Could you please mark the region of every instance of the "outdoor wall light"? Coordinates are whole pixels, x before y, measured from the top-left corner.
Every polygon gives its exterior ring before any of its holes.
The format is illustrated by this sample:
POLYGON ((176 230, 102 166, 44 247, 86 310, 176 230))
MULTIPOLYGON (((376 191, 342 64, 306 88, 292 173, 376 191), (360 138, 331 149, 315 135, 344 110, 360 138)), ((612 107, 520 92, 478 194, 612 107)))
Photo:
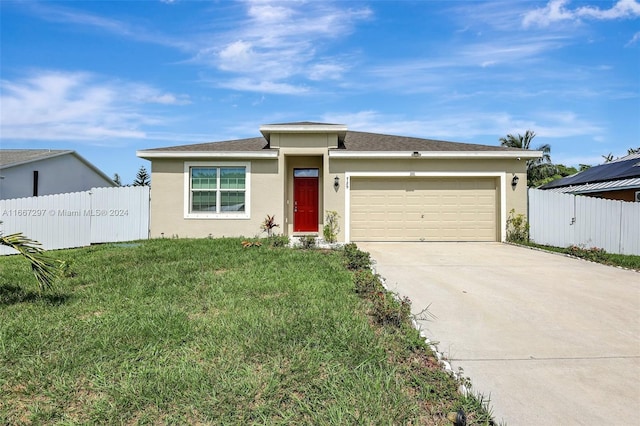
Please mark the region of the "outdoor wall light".
POLYGON ((334 179, 334 189, 337 191, 339 188, 339 184, 340 186, 339 181, 340 181, 339 176, 336 176, 334 179))
POLYGON ((512 188, 516 189, 514 188, 517 186, 519 179, 519 177, 518 176, 514 174, 511 182, 512 188))

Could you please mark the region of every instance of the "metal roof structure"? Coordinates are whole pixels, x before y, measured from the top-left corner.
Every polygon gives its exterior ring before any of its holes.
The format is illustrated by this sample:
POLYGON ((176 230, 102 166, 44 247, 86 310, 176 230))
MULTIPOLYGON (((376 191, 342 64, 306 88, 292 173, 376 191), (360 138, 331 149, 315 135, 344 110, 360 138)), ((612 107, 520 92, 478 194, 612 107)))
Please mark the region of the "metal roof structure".
MULTIPOLYGON (((550 188, 546 190, 553 192, 583 194, 594 192, 598 192, 618 190, 640 188, 640 177, 634 178, 611 181, 574 185, 562 187, 550 188)), ((543 187, 542 189, 547 189, 543 187)))
POLYGON ((636 188, 640 188, 640 153, 628 155, 607 163, 595 166, 576 174, 543 185, 540 189, 558 192, 584 193, 636 188))

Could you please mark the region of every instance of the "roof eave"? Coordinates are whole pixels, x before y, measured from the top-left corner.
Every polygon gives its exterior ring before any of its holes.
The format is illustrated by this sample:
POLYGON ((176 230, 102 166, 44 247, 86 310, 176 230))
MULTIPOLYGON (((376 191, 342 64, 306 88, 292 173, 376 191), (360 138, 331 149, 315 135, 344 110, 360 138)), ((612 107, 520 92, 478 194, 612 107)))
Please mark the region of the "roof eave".
POLYGON ((113 180, 100 169, 98 168, 83 157, 75 151, 71 151, 72 155, 76 156, 77 159, 84 163, 84 164, 95 172, 115 187, 116 186, 118 186, 113 180))
POLYGON ((640 178, 632 178, 618 181, 600 182, 577 184, 543 189, 552 191, 569 193, 580 194, 615 191, 619 190, 640 189, 640 178))
MULTIPOLYGON (((625 190, 629 190, 640 189, 640 184, 635 184, 637 185, 633 185, 614 187, 598 188, 581 190, 571 191, 566 191, 578 195, 582 194, 595 193, 600 193, 616 191, 625 190)), ((563 187, 566 188, 571 188, 569 187, 563 187)))
POLYGON ((329 157, 338 158, 416 158, 439 159, 461 159, 465 158, 490 159, 531 159, 542 157, 542 151, 445 151, 357 151, 329 150, 329 157))
POLYGON ((258 151, 221 151, 217 152, 213 151, 150 151, 140 150, 136 152, 136 156, 145 159, 168 158, 209 158, 213 159, 222 158, 234 158, 257 159, 273 159, 278 158, 278 150, 258 151))

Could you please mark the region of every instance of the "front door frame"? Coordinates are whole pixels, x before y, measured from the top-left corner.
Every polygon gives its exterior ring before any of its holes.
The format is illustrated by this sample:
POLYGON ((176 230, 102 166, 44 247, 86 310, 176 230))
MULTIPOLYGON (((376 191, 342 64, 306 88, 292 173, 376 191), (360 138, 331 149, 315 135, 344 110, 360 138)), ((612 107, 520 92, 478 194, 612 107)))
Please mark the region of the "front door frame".
POLYGON ((293 168, 293 233, 302 233, 306 232, 317 233, 319 228, 318 212, 319 212, 319 168, 293 168))

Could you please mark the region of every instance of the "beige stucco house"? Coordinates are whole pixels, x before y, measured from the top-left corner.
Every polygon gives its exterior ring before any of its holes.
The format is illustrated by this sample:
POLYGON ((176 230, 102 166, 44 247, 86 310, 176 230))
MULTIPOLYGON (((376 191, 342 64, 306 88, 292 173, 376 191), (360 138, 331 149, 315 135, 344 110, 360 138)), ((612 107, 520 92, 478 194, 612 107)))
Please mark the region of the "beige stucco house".
POLYGON ((381 134, 350 131, 343 125, 306 122, 260 126, 261 137, 229 141, 178 146, 138 151, 137 155, 152 162, 151 237, 178 235, 182 237, 231 236, 252 237, 260 233, 260 225, 268 215, 274 215, 282 233, 288 236, 321 234, 326 211, 337 211, 340 218, 339 241, 504 241, 508 211, 512 209, 523 214, 527 213, 526 160, 541 156, 540 152, 493 146, 459 143, 381 134))

